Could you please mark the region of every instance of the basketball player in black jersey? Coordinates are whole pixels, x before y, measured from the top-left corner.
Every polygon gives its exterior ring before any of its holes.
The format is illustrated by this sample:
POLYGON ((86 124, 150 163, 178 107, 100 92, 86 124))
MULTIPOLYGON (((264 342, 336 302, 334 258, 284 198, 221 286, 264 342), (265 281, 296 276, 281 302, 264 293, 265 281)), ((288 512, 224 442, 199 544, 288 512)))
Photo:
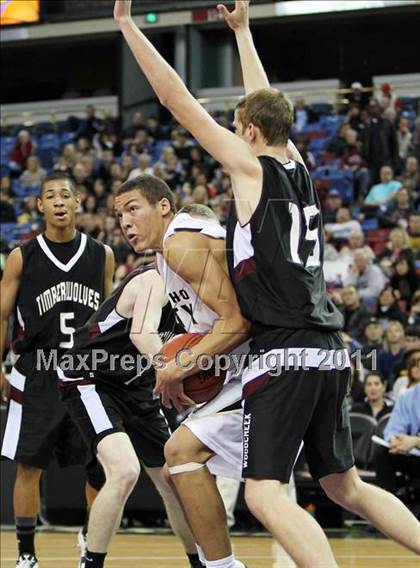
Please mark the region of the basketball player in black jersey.
MULTIPOLYGON (((78 427, 90 451, 97 456, 105 471, 106 481, 92 505, 89 518, 87 551, 80 568, 101 568, 104 564, 110 540, 120 522, 125 504, 139 477, 141 463, 162 497, 173 529, 183 542, 190 564, 194 568, 201 567, 193 538, 177 498, 164 475, 164 446, 170 435, 169 427, 161 410, 159 398, 153 397, 154 375, 152 360, 161 350, 163 341, 169 341, 175 334, 185 332, 177 323, 159 275, 151 264, 132 272, 105 302, 101 304, 85 325, 76 331, 73 346, 61 359, 59 373, 62 396, 71 416, 78 427), (77 363, 83 360, 82 366, 77 363)), ((164 182, 157 180, 161 191, 160 197, 168 211, 175 211, 174 196, 164 182)), ((121 213, 121 222, 130 215, 134 205, 121 213)), ((194 402, 184 396, 181 402, 190 405, 194 402)))
MULTIPOLYGON (((272 532, 299 566, 337 566, 324 533, 314 519, 286 497, 285 488, 301 441, 305 440, 306 454, 311 472, 334 501, 368 519, 380 530, 420 555, 420 524, 397 498, 375 487, 362 482, 354 468, 348 417, 345 398, 349 376, 349 362, 340 337, 341 318, 326 294, 322 271, 323 253, 323 238, 318 199, 301 158, 290 162, 288 150, 290 130, 293 122, 293 107, 284 95, 270 86, 256 53, 248 27, 247 2, 236 2, 235 10, 238 21, 231 20, 237 39, 243 67, 246 95, 235 112, 235 134, 218 125, 194 98, 177 75, 133 22, 130 12, 131 0, 115 1, 114 16, 135 58, 162 103, 193 136, 231 174, 234 202, 228 227, 228 242, 232 243, 228 263, 242 312, 252 323, 253 349, 256 355, 263 354, 244 374, 244 453, 243 474, 246 479, 245 497, 250 510, 272 532), (274 370, 279 376, 269 375, 274 355, 277 364, 274 370)), ((167 397, 173 383, 171 376, 158 373, 157 391, 167 397)))
MULTIPOLYGON (((82 440, 59 398, 56 373, 52 363, 48 370, 43 362, 56 359, 73 344, 74 330, 85 322, 112 288, 114 259, 112 251, 90 237, 75 231, 76 213, 79 202, 73 181, 62 174, 50 174, 43 183, 37 205, 45 218, 46 229, 44 233, 12 251, 7 260, 1 286, 1 336, 0 349, 3 354, 9 316, 15 310, 15 324, 13 350, 19 356, 10 377, 8 414, 1 455, 18 463, 13 499, 19 549, 18 567, 37 568, 34 545, 34 535, 39 506, 39 479, 55 454, 62 466, 85 462, 85 453, 82 440)), ((87 499, 91 503, 99 487, 93 478, 88 476, 87 499)), ((6 393, 7 383, 2 370, 1 375, 2 392, 6 393)))

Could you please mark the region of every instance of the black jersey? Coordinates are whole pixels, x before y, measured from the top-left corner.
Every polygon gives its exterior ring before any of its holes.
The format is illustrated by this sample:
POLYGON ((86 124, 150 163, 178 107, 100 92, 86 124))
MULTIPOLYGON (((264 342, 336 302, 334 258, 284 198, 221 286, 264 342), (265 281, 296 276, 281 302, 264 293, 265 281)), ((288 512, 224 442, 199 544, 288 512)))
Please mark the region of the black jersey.
POLYGON ((303 165, 293 162, 283 165, 274 158, 263 155, 260 159, 263 170, 263 185, 260 201, 249 222, 242 227, 238 221, 233 201, 227 226, 227 249, 229 272, 236 291, 242 313, 252 324, 254 336, 273 329, 334 331, 342 328, 342 317, 326 294, 322 263, 324 250, 322 223, 318 198, 309 175, 303 165))
MULTIPOLYGON (((102 304, 81 329, 77 330, 75 334, 74 347, 65 353, 61 359, 59 366, 64 375, 64 379, 72 379, 86 378, 93 382, 107 383, 112 386, 127 384, 133 379, 148 371, 152 370, 149 357, 140 353, 130 339, 130 332, 132 324, 132 319, 120 315, 117 310, 118 301, 128 283, 134 278, 155 267, 150 265, 135 270, 128 275, 119 286, 102 304)), ((177 322, 169 301, 163 309, 158 331, 163 342, 170 340, 173 336, 185 331, 177 322)))
POLYGON ((15 323, 13 349, 17 354, 34 352, 38 349, 49 350, 55 349, 64 350, 72 347, 74 331, 84 324, 94 311, 98 309, 104 295, 105 247, 88 235, 77 233, 75 239, 67 243, 49 243, 43 234, 21 246, 23 261, 22 276, 15 308, 15 323))

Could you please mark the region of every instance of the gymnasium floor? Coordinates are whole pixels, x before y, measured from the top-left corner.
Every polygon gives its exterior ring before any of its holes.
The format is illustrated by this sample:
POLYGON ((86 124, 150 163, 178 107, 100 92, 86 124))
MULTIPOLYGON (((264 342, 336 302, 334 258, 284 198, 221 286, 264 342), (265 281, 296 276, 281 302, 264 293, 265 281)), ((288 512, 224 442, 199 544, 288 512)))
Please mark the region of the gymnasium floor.
MULTIPOLYGON (((106 564, 107 568, 187 568, 188 564, 178 540, 170 535, 140 534, 119 534, 114 537, 106 564)), ((382 538, 361 538, 346 537, 342 538, 329 538, 340 568, 420 568, 419 558, 390 541, 382 538)), ((232 538, 237 557, 246 562, 249 568, 292 568, 294 564, 271 538, 262 536, 256 537, 242 536, 232 538)), ((38 557, 40 561, 40 568, 77 568, 78 549, 76 547, 76 534, 72 532, 41 532, 37 537, 38 557)), ((12 531, 1 532, 1 568, 15 568, 16 554, 15 536, 12 531)))

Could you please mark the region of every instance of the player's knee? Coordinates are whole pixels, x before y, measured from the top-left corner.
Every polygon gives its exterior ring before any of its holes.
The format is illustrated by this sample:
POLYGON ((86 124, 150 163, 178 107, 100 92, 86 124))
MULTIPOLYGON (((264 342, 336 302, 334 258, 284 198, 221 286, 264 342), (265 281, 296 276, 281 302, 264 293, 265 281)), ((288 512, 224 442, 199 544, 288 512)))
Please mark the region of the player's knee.
POLYGON ((108 464, 106 471, 106 477, 109 482, 114 485, 117 485, 124 490, 131 490, 137 482, 141 471, 140 462, 133 460, 124 463, 118 462, 112 464, 108 464))
POLYGON ((351 506, 358 497, 359 491, 363 482, 353 468, 343 473, 333 474, 320 479, 320 483, 327 496, 333 501, 346 507, 351 506))
POLYGON ((182 437, 172 436, 166 443, 164 449, 164 453, 166 461, 169 467, 192 461, 195 461, 196 457, 195 452, 191 451, 191 450, 187 445, 182 443, 182 437))
POLYGON ((244 496, 246 504, 250 512, 259 520, 263 519, 264 506, 261 499, 261 496, 257 490, 253 487, 246 483, 245 487, 245 491, 244 496))

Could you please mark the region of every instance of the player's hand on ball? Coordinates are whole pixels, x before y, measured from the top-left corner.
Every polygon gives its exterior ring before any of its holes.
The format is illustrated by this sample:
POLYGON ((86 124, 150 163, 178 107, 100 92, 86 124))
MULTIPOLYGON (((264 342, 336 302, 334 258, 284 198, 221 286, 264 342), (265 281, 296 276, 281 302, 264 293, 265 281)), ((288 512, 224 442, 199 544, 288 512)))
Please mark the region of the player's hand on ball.
POLYGON ((184 413, 184 406, 194 406, 195 402, 184 393, 183 384, 181 380, 174 370, 175 369, 169 363, 165 369, 156 369, 155 373, 156 379, 156 384, 153 392, 156 395, 160 395, 161 399, 162 405, 168 408, 174 407, 180 413, 184 413))
POLYGON ((236 0, 234 9, 231 13, 223 4, 218 4, 217 8, 219 12, 224 18, 226 22, 232 30, 237 30, 241 28, 245 28, 249 26, 249 0, 236 0))
POLYGON ((116 0, 114 7, 114 19, 119 23, 123 23, 127 21, 131 18, 131 4, 132 0, 116 0))

